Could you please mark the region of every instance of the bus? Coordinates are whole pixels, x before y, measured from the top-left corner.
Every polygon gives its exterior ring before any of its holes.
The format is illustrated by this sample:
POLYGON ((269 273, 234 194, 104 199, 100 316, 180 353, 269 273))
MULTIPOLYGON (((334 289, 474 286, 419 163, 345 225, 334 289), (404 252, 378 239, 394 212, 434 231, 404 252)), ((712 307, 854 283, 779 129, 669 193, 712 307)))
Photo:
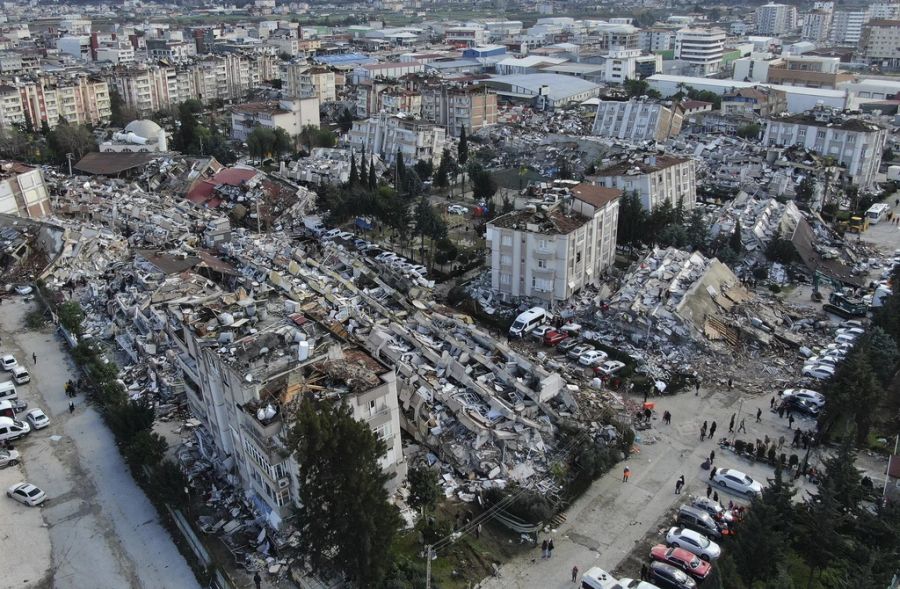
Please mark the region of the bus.
POLYGON ((876 203, 869 208, 866 213, 866 216, 870 224, 876 224, 886 218, 890 208, 887 203, 876 203))

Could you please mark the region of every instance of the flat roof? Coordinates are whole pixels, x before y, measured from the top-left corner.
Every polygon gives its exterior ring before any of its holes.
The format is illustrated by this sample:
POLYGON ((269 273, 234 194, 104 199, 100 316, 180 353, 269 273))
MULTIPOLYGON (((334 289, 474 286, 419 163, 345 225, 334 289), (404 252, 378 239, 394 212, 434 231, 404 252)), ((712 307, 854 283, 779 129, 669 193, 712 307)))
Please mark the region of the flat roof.
POLYGON ((633 170, 637 170, 642 174, 655 172, 672 166, 690 161, 690 158, 686 158, 669 155, 650 155, 639 158, 629 159, 627 158, 597 171, 596 176, 615 176, 624 175, 633 170))
POLYGON ((575 198, 591 205, 596 208, 600 208, 623 195, 623 191, 616 188, 609 188, 587 183, 581 183, 571 188, 571 192, 575 198))
POLYGON ((487 83, 506 84, 523 88, 536 95, 544 85, 548 87, 550 99, 555 101, 566 99, 571 96, 601 88, 597 84, 569 75, 546 73, 536 73, 534 74, 520 74, 501 76, 495 76, 484 82, 487 83))
POLYGON ((746 82, 728 79, 724 80, 719 79, 659 74, 655 74, 645 79, 649 82, 657 81, 675 83, 683 83, 687 86, 700 85, 710 86, 728 89, 752 88, 761 86, 782 91, 786 93, 835 98, 842 98, 846 96, 846 90, 839 90, 772 84, 753 82, 746 82))
POLYGON ((514 211, 493 219, 490 224, 497 227, 550 235, 570 233, 588 222, 588 218, 576 213, 565 214, 557 208, 547 211, 541 211, 531 212, 526 210, 514 211))
POLYGON ((99 175, 113 175, 146 165, 153 160, 165 154, 157 152, 153 153, 136 152, 132 153, 116 152, 91 152, 86 155, 73 166, 76 170, 90 174, 99 175))

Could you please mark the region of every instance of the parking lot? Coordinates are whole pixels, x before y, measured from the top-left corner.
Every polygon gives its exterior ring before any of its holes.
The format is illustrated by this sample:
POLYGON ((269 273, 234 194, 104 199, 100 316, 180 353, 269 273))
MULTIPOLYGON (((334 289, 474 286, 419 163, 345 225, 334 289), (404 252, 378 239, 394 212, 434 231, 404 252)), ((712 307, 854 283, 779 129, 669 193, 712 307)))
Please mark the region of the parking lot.
POLYGON ((41 508, 31 508, 4 497, 3 549, 0 553, 0 565, 6 573, 0 578, 0 587, 114 588, 129 587, 163 588, 197 587, 193 573, 158 520, 156 511, 135 483, 100 415, 79 396, 75 401, 75 412, 70 414, 63 384, 76 376, 60 338, 50 328, 34 331, 25 329, 22 320, 35 303, 6 299, 0 308, 0 351, 12 354, 32 372, 32 382, 17 387, 20 397, 27 401, 29 408, 41 407, 51 419, 49 426, 12 443, 23 461, 19 465, 0 470, 0 484, 4 488, 26 479, 46 492, 48 500, 41 508))

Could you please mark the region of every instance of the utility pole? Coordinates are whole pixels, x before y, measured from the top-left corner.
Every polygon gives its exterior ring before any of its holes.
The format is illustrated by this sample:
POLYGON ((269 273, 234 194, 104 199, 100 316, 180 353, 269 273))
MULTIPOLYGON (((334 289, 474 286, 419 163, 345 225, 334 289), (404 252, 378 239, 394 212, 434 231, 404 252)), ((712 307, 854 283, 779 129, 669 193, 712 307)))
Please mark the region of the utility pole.
POLYGON ((895 446, 893 454, 889 458, 888 464, 885 475, 885 482, 883 492, 883 501, 886 496, 887 489, 890 478, 890 466, 892 461, 897 458, 898 452, 898 447, 900 447, 900 434, 895 439, 895 446))
POLYGON ((425 550, 426 554, 426 582, 425 589, 431 589, 431 578, 432 556, 433 554, 431 545, 427 545, 425 550))
POLYGON ((737 432, 737 427, 739 427, 743 404, 743 397, 740 401, 739 409, 736 417, 736 421, 738 425, 732 433, 731 440, 732 446, 737 432))
POLYGON ((74 154, 70 152, 66 154, 66 158, 68 163, 68 170, 70 178, 73 174, 72 169, 72 160, 74 156, 74 154))

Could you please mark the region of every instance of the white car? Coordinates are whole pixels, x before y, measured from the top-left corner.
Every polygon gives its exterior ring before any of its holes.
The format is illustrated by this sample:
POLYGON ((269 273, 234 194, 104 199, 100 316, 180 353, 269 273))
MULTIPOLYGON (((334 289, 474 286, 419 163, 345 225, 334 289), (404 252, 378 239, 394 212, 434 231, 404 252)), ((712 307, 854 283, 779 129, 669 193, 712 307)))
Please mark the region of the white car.
POLYGON ((322 234, 322 239, 332 239, 342 232, 341 231, 340 229, 331 229, 322 234))
POLYGON ((836 330, 836 335, 842 335, 846 334, 850 335, 861 336, 865 333, 864 329, 860 327, 844 327, 836 330))
POLYGON ((835 356, 829 355, 819 355, 817 356, 813 356, 805 360, 804 363, 806 365, 810 365, 821 364, 830 366, 835 367, 839 364, 842 359, 835 356))
POLYGON ((841 327, 848 328, 864 328, 863 323, 859 320, 852 319, 850 320, 846 320, 842 322, 841 327))
POLYGON ((844 345, 841 344, 833 343, 828 345, 821 350, 821 354, 834 357, 841 359, 844 359, 849 352, 853 347, 844 345))
POLYGON ((591 350, 582 354, 578 359, 579 364, 590 367, 600 363, 606 360, 608 356, 605 352, 598 350, 591 350))
POLYGON ((606 376, 610 376, 617 373, 625 367, 625 363, 615 360, 608 360, 595 367, 595 372, 606 376))
POLYGON ((834 376, 835 371, 834 367, 822 364, 817 364, 813 365, 804 365, 802 372, 803 377, 809 377, 821 380, 826 380, 834 376))
POLYGON ((843 333, 837 335, 834 340, 835 343, 840 344, 847 344, 851 346, 855 345, 858 338, 855 334, 843 333))
POLYGON ((31 294, 33 290, 31 286, 27 285, 20 285, 15 287, 15 291, 17 294, 25 296, 31 294))
POLYGON ((447 209, 448 213, 460 215, 464 215, 468 213, 468 208, 464 206, 460 205, 449 205, 447 209))
POLYGON ((686 528, 673 527, 668 530, 666 537, 666 544, 671 547, 677 547, 685 549, 706 561, 713 561, 717 559, 721 556, 721 548, 702 534, 686 528))
POLYGON ((32 429, 35 430, 43 429, 49 425, 50 421, 49 417, 39 408, 30 409, 26 414, 26 418, 32 429))
POLYGON ((46 494, 39 488, 27 482, 23 482, 12 486, 7 489, 7 496, 29 506, 38 506, 46 500, 46 494))
POLYGON ((531 337, 534 339, 542 342, 545 334, 548 332, 553 330, 553 327, 549 325, 541 325, 534 328, 530 333, 531 337))
POLYGON ((0 450, 0 469, 5 468, 10 466, 14 466, 19 463, 20 456, 18 451, 14 450, 0 450))
POLYGON ((11 371, 19 365, 15 357, 10 354, 7 354, 0 357, 0 366, 6 371, 11 371))
POLYGON ((713 482, 724 488, 728 489, 751 496, 756 496, 762 493, 762 485, 744 473, 733 469, 723 468, 718 470, 712 479, 713 482))
POLYGON ((780 395, 782 399, 795 398, 803 399, 820 407, 824 406, 826 401, 825 397, 821 393, 808 389, 798 388, 800 389, 785 389, 780 395))

